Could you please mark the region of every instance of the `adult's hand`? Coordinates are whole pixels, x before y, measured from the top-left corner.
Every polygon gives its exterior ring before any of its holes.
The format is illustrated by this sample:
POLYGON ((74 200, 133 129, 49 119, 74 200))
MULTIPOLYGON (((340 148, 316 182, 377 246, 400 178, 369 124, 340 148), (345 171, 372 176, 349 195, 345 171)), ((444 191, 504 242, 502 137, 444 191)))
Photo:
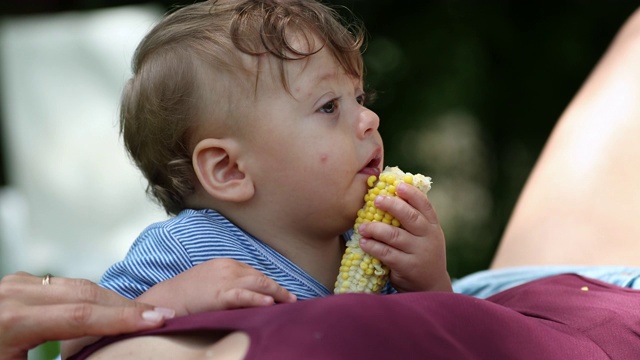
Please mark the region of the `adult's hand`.
POLYGON ((47 341, 68 339, 87 335, 98 336, 111 335, 158 327, 168 318, 173 317, 173 310, 160 308, 126 299, 87 280, 56 277, 44 278, 21 272, 3 277, 0 281, 0 360, 26 359, 29 350, 47 341))
POLYGON ((232 259, 219 258, 204 262, 169 279, 157 284, 138 297, 140 301, 164 307, 175 309, 176 315, 180 316, 202 312, 251 307, 269 306, 278 303, 296 302, 296 297, 272 279, 249 265, 232 259))

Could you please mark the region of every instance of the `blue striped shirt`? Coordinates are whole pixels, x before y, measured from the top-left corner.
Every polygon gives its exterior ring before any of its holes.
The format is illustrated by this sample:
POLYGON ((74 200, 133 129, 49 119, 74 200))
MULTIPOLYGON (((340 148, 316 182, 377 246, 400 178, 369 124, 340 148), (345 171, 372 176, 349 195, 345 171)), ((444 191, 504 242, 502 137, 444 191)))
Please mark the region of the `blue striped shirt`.
MULTIPOLYGON (((209 209, 201 210, 188 209, 180 212, 177 216, 162 222, 155 223, 147 227, 134 242, 125 258, 111 266, 105 273, 100 281, 101 286, 113 290, 130 299, 136 298, 155 284, 173 277, 205 261, 217 258, 229 258, 248 264, 271 278, 301 299, 306 299, 325 296, 332 294, 330 290, 288 259, 261 241, 236 226, 218 212, 209 209)), ((391 293, 396 291, 388 284, 383 293, 391 293)))

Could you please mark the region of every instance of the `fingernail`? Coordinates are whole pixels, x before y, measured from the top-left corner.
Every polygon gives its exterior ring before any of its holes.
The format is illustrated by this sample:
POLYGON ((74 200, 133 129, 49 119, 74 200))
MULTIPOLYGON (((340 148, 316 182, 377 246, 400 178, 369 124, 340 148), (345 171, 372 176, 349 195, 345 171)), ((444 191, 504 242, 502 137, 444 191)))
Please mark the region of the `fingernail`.
POLYGON ((374 204, 377 206, 383 202, 385 198, 384 196, 380 195, 378 195, 374 200, 374 204))
POLYGON ((175 310, 168 308, 159 307, 155 307, 154 310, 156 312, 160 314, 166 319, 174 318, 175 316, 175 310))
POLYGON ((142 318, 146 321, 150 322, 155 323, 162 321, 164 318, 162 314, 153 310, 147 310, 142 313, 142 318))
POLYGON ((275 303, 274 299, 270 296, 265 296, 262 298, 262 302, 266 305, 271 305, 275 303))
POLYGON ((161 321, 165 319, 169 319, 175 317, 175 311, 172 309, 160 307, 156 307, 152 310, 147 310, 142 313, 142 317, 145 321, 156 323, 161 321))

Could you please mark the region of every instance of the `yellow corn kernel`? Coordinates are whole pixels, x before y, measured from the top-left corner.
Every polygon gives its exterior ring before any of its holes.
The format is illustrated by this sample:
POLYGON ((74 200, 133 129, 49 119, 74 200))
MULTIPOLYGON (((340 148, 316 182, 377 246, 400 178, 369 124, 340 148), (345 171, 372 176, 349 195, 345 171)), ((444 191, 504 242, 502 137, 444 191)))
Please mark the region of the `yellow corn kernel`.
POLYGON ((388 281, 389 273, 388 267, 375 258, 366 253, 360 248, 359 243, 361 236, 358 232, 359 225, 366 222, 379 221, 396 226, 400 226, 400 222, 390 214, 378 209, 374 204, 374 200, 377 195, 396 196, 396 188, 401 181, 413 185, 426 194, 431 189, 431 178, 420 174, 403 173, 398 167, 386 167, 378 177, 370 176, 366 182, 370 188, 364 197, 365 205, 357 213, 357 218, 354 224, 354 232, 347 243, 347 247, 342 260, 339 274, 335 286, 334 293, 362 292, 371 293, 379 293, 388 281))

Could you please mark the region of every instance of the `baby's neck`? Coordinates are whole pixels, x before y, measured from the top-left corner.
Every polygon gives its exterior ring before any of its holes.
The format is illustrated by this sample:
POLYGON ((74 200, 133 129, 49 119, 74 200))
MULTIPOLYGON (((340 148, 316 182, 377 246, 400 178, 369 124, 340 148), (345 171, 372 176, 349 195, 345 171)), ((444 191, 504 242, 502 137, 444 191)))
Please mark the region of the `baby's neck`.
POLYGON ((330 224, 311 226, 307 223, 279 214, 273 214, 273 209, 265 212, 262 207, 252 203, 230 204, 215 204, 211 203, 205 205, 221 205, 208 208, 214 208, 233 223, 269 246, 298 266, 330 290, 333 290, 338 273, 345 246, 340 227, 336 225, 332 230, 330 224))
POLYGON ((270 236, 257 237, 262 241, 266 243, 298 266, 330 290, 333 290, 337 276, 339 272, 340 263, 345 249, 345 242, 342 236, 339 235, 332 238, 324 239, 308 239, 302 240, 297 235, 287 239, 286 234, 281 233, 270 236))
POLYGON ((244 222, 240 219, 229 218, 232 222, 274 249, 306 272, 329 289, 333 290, 345 247, 345 241, 341 234, 312 234, 301 229, 293 229, 285 224, 278 226, 268 226, 257 220, 244 222))
POLYGON ((283 254, 289 259, 330 290, 332 291, 335 285, 335 282, 339 272, 340 264, 345 248, 345 242, 341 236, 337 236, 333 241, 326 241, 327 246, 320 247, 302 246, 288 249, 289 254, 283 254))

